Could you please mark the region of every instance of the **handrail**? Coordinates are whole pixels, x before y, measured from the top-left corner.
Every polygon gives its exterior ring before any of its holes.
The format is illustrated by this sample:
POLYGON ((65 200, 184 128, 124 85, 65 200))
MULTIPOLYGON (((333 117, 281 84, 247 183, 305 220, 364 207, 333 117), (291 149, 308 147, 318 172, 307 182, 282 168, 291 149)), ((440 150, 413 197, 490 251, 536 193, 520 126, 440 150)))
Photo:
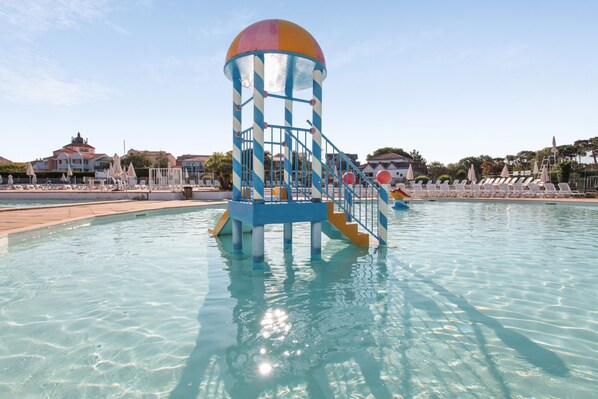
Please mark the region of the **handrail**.
MULTIPOLYGON (((322 135, 322 153, 331 158, 322 163, 322 179, 324 183, 323 195, 333 202, 335 209, 347 214, 347 220, 354 221, 364 230, 375 237, 377 236, 379 187, 345 154, 336 147, 326 136, 322 135), (356 178, 357 184, 347 184, 342 179, 345 172, 351 172, 356 178)), ((291 162, 293 166, 291 182, 291 196, 287 201, 297 201, 310 200, 312 196, 312 163, 310 159, 314 157, 309 144, 311 137, 311 129, 291 127, 276 125, 268 125, 264 132, 264 152, 269 155, 269 159, 265 159, 265 187, 272 189, 263 197, 267 201, 278 201, 282 200, 281 196, 274 195, 274 188, 279 187, 281 193, 283 185, 283 163, 281 158, 284 151, 284 136, 287 132, 291 139, 291 162)), ((251 200, 252 195, 253 135, 253 129, 250 127, 239 133, 243 137, 242 152, 242 191, 244 200, 251 200)))

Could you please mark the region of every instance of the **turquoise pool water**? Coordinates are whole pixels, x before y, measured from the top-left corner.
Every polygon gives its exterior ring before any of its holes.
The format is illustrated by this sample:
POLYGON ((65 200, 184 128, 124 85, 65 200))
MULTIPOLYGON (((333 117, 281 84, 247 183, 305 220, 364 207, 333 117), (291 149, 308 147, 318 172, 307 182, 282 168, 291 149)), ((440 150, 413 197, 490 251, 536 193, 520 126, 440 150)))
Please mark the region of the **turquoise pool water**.
POLYGON ((362 251, 342 241, 323 238, 323 260, 309 261, 309 225, 296 225, 293 253, 282 253, 282 228, 266 228, 266 271, 252 272, 250 257, 228 257, 229 241, 210 238, 206 232, 223 210, 210 209, 194 212, 133 218, 109 223, 93 223, 22 241, 10 242, 0 259, 0 397, 113 398, 500 398, 595 398, 598 385, 598 319, 596 288, 598 281, 598 206, 455 203, 415 203, 409 212, 391 213, 389 235, 398 248, 362 251))

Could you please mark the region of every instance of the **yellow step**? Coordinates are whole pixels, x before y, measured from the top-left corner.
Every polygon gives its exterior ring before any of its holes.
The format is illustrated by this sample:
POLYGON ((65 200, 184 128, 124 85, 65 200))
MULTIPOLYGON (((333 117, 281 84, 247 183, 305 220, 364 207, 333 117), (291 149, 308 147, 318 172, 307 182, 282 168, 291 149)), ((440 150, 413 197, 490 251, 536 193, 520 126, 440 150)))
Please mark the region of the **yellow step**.
POLYGON ((357 223, 353 222, 347 222, 345 214, 341 212, 335 212, 333 202, 327 202, 328 210, 328 221, 344 235, 356 245, 360 247, 365 247, 369 246, 369 234, 363 233, 358 231, 358 227, 357 223))

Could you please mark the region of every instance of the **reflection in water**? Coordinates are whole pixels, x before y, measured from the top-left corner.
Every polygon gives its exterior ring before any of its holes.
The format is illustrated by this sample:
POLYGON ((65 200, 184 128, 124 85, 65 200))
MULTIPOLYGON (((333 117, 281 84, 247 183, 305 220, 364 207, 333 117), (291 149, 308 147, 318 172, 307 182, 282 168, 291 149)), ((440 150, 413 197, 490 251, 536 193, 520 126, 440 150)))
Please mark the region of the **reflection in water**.
MULTIPOLYGON (((401 270, 400 278, 389 279, 386 248, 372 253, 350 246, 322 252, 331 259, 301 263, 294 260, 291 251, 284 251, 282 264, 266 264, 263 271, 253 272, 251 256, 229 256, 231 249, 230 237, 225 237, 216 242, 222 256, 209 258, 209 293, 198 315, 200 331, 178 384, 171 394, 171 398, 217 397, 257 398, 263 395, 289 397, 298 389, 311 398, 347 397, 356 394, 380 399, 393 398, 386 382, 392 379, 394 393, 406 398, 417 396, 421 391, 416 370, 427 362, 419 359, 415 365, 412 354, 416 342, 426 342, 414 326, 418 314, 426 314, 425 328, 433 332, 433 325, 450 325, 448 316, 455 317, 450 308, 459 308, 473 332, 471 339, 481 355, 479 360, 498 389, 494 396, 510 398, 512 393, 490 351, 480 324, 490 328, 508 346, 519 352, 529 363, 557 376, 568 374, 567 366, 556 354, 542 347, 521 334, 505 328, 495 319, 474 308, 465 298, 454 294, 395 258, 391 259, 394 270, 401 270), (423 290, 422 285, 432 289, 423 290)), ((459 356, 471 350, 467 342, 446 341, 455 358, 476 380, 476 384, 492 391, 487 381, 479 375, 476 366, 459 356)), ((454 383, 469 385, 456 372, 452 382, 441 376, 443 371, 430 363, 431 373, 445 393, 456 394, 454 383)), ((246 235, 244 248, 251 248, 250 235, 246 235)), ((429 354, 436 357, 434 348, 430 347, 429 354)))

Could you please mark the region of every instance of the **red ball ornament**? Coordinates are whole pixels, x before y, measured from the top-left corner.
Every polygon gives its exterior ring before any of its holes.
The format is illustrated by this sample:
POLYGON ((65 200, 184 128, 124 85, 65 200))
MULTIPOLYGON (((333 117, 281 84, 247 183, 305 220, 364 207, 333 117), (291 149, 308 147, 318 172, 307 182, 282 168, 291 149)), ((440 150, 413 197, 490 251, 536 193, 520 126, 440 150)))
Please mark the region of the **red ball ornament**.
POLYGON ((342 181, 346 184, 354 184, 355 180, 355 175, 351 172, 346 172, 348 173, 344 173, 342 177, 342 181))
POLYGON ((379 184, 388 184, 391 182, 392 178, 392 176, 390 172, 386 170, 382 170, 377 173, 376 178, 379 184))

